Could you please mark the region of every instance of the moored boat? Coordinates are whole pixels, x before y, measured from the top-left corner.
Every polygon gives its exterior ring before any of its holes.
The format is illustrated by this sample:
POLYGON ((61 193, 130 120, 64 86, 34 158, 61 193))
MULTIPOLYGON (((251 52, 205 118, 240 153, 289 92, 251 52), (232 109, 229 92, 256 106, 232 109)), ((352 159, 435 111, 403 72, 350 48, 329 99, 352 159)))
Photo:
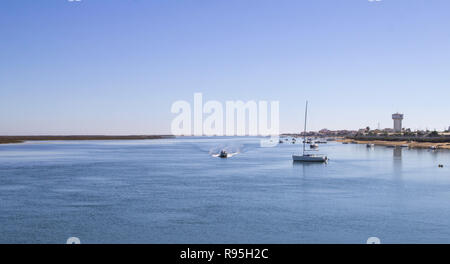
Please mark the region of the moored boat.
POLYGON ((322 155, 318 154, 304 154, 302 155, 292 155, 293 161, 308 162, 327 162, 328 160, 327 156, 322 155))
MULTIPOLYGON (((318 154, 312 154, 306 153, 306 145, 307 141, 306 136, 307 113, 308 105, 308 101, 306 101, 305 116, 304 132, 303 135, 304 136, 303 141, 303 151, 302 155, 292 155, 292 158, 294 162, 326 162, 328 161, 328 157, 324 155, 318 154)), ((311 143, 310 148, 316 148, 319 146, 316 144, 312 144, 311 143)))

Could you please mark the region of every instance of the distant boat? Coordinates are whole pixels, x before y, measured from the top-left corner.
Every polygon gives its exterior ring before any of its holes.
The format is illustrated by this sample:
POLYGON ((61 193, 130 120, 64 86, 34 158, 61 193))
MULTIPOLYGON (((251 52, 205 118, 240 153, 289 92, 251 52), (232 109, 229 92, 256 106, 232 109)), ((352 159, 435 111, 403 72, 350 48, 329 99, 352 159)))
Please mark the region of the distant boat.
POLYGON ((407 144, 402 144, 401 147, 409 148, 408 147, 410 146, 407 144))
POLYGON ((366 147, 368 148, 372 148, 376 145, 372 144, 366 144, 366 147))
POLYGON ((315 144, 310 144, 310 149, 316 149, 320 146, 318 144, 314 143, 315 144))
POLYGON ((227 158, 228 157, 228 153, 224 150, 221 150, 219 154, 219 157, 222 158, 227 158))
POLYGON ((310 154, 306 153, 306 131, 307 117, 308 101, 306 101, 305 115, 304 134, 303 132, 304 137, 303 142, 303 151, 302 155, 292 155, 292 158, 294 162, 327 162, 328 159, 327 156, 319 154, 310 154))

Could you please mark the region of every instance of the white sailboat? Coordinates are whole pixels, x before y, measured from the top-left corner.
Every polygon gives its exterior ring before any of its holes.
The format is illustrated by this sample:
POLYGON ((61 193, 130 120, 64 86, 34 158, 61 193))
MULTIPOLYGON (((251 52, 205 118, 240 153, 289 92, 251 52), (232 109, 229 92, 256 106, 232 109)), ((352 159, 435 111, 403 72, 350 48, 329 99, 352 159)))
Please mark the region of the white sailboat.
POLYGON ((292 155, 292 158, 294 162, 327 162, 328 159, 327 156, 319 154, 313 154, 307 153, 306 146, 306 131, 307 117, 308 101, 306 101, 305 118, 304 131, 303 150, 303 151, 302 155, 292 155))

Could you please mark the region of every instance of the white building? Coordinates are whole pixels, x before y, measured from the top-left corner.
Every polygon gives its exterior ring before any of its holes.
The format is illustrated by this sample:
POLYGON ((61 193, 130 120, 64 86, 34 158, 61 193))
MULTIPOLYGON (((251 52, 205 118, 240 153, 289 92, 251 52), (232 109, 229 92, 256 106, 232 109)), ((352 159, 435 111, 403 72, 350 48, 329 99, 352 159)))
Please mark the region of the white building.
POLYGON ((399 113, 396 113, 392 115, 392 118, 394 122, 394 132, 401 132, 402 130, 402 122, 404 115, 399 113))

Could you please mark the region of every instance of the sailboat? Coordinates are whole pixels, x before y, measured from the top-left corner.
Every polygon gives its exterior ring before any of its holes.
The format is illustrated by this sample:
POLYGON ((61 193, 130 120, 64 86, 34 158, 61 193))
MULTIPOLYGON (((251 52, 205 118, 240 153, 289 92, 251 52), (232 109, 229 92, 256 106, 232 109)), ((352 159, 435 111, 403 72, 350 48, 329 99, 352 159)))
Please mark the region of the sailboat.
POLYGON ((302 155, 292 155, 292 158, 294 162, 327 162, 328 160, 327 156, 319 154, 311 154, 306 152, 306 129, 307 121, 308 105, 308 101, 306 101, 305 118, 304 130, 303 151, 302 155))

